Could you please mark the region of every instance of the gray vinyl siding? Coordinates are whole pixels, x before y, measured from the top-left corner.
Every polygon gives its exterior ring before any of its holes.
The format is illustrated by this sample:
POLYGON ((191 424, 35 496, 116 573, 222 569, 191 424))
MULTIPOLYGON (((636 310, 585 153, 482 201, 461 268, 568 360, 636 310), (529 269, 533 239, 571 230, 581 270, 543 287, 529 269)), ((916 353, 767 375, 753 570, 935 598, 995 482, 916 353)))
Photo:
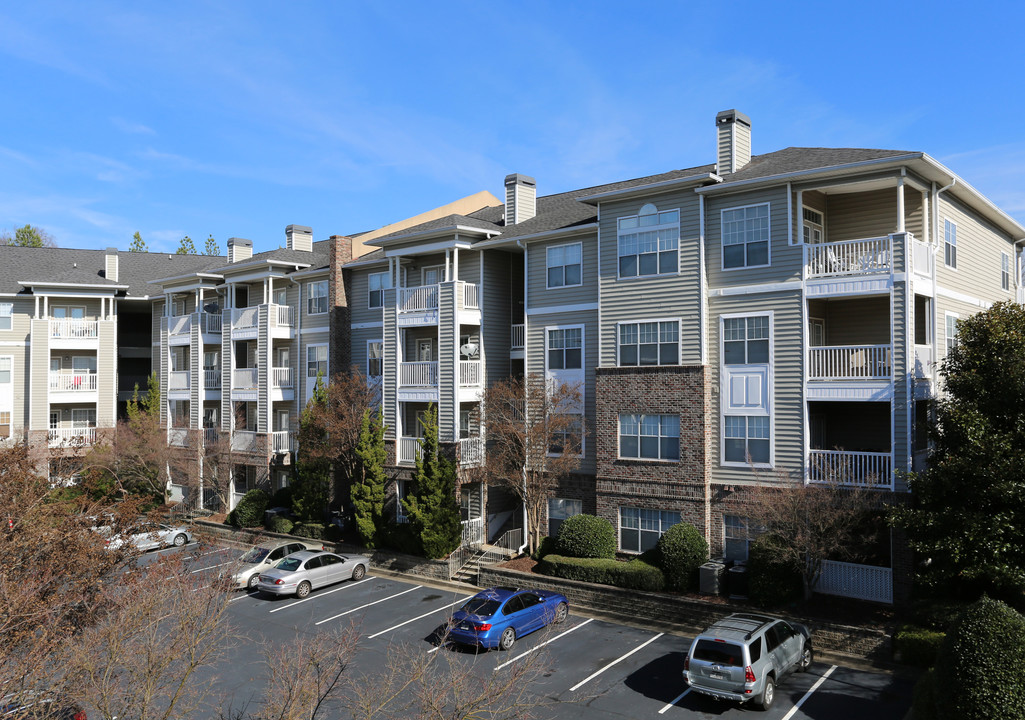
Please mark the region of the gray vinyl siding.
POLYGON ((481 252, 461 249, 458 254, 458 276, 456 279, 475 284, 479 284, 480 280, 481 252))
POLYGON ((989 304, 999 300, 1013 300, 1015 296, 1015 255, 1013 241, 982 221, 962 204, 944 194, 940 198, 937 234, 939 246, 936 258, 937 282, 940 287, 962 293, 989 304), (957 269, 950 269, 944 263, 944 218, 953 221, 957 227, 957 269), (1001 263, 1000 256, 1003 251, 1011 257, 1011 281, 1008 292, 1001 289, 1001 263))
POLYGON ((523 257, 495 249, 482 254, 483 272, 483 282, 480 295, 482 319, 481 334, 482 357, 486 372, 485 382, 488 386, 508 375, 510 367, 509 360, 511 341, 511 324, 523 324, 522 304, 516 304, 514 298, 522 296, 522 271, 516 272, 516 267, 522 267, 523 257), (520 316, 515 318, 514 307, 520 316), (519 288, 514 287, 514 282, 518 282, 519 288))
MULTIPOLYGON (((829 195, 826 216, 826 241, 833 242, 886 236, 897 231, 898 223, 898 205, 897 188, 886 188, 869 192, 829 195)), ((905 217, 909 208, 908 201, 913 199, 915 192, 905 192, 905 217)), ((918 203, 920 215, 921 200, 919 196, 918 203)))
POLYGON ((351 354, 352 364, 363 374, 367 374, 367 346, 369 341, 383 341, 383 327, 372 328, 354 329, 351 334, 352 341, 351 354))
POLYGON ((395 307, 395 289, 389 289, 384 292, 383 332, 384 348, 383 369, 384 377, 382 398, 386 428, 385 434, 387 438, 394 439, 398 437, 399 427, 397 414, 398 408, 397 396, 399 351, 399 331, 397 325, 397 315, 395 307))
POLYGON ((100 321, 98 326, 97 381, 98 396, 97 394, 96 416, 97 428, 114 427, 116 417, 117 377, 117 326, 115 321, 100 321))
MULTIPOLYGON (((296 401, 297 409, 301 411, 305 406, 307 399, 315 385, 316 379, 308 376, 308 348, 312 345, 324 345, 329 343, 329 333, 325 327, 323 332, 303 332, 299 337, 295 345, 298 356, 293 362, 297 368, 296 401)), ((334 368, 330 366, 331 355, 329 351, 328 356, 328 372, 324 382, 329 382, 332 375, 343 370, 342 368, 334 368)), ((380 334, 382 329, 378 328, 376 332, 380 334)), ((366 352, 365 346, 362 351, 364 356, 366 352)), ((362 369, 365 370, 365 361, 362 369)))
POLYGON ((532 243, 527 248, 528 267, 528 300, 530 309, 549 308, 564 305, 576 305, 586 303, 596 303, 598 299, 598 238, 594 233, 585 236, 532 243), (547 288, 547 248, 573 244, 579 244, 581 248, 581 285, 577 286, 547 288))
MULTIPOLYGON (((886 295, 867 297, 845 297, 828 300, 813 299, 809 301, 808 317, 822 319, 825 324, 825 345, 890 344, 891 338, 890 298, 886 295)), ((894 328, 901 327, 895 324, 894 328)))
POLYGON ((457 405, 458 389, 458 354, 459 326, 457 320, 457 304, 456 291, 461 292, 462 286, 457 283, 445 283, 441 285, 438 299, 439 309, 439 326, 435 330, 437 337, 434 343, 434 355, 438 362, 438 389, 439 393, 438 414, 439 441, 458 441, 458 409, 457 405))
MULTIPOLYGON (((29 414, 32 377, 31 370, 31 355, 32 321, 34 313, 34 300, 18 298, 0 298, 0 303, 12 303, 11 330, 0 330, 0 355, 12 357, 11 437, 21 437, 29 428, 29 414)), ((42 346, 46 346, 45 338, 36 338, 37 342, 42 346)))
MULTIPOLYGON (((913 375, 914 354, 913 339, 913 323, 911 323, 911 333, 897 334, 893 344, 893 368, 909 368, 911 372, 895 372, 894 387, 894 396, 892 404, 892 450, 894 477, 894 491, 905 492, 907 487, 902 474, 911 469, 912 453, 910 442, 913 423, 913 395, 909 384, 913 375)), ((894 285, 893 296, 893 328, 908 328, 914 304, 913 297, 909 296, 907 282, 899 282, 894 285)))
POLYGON ((387 272, 387 265, 373 268, 362 268, 354 269, 351 274, 351 295, 349 299, 351 312, 351 322, 355 325, 363 323, 382 321, 382 308, 368 308, 369 290, 369 275, 383 272, 387 272))
POLYGON ((302 288, 301 303, 296 292, 294 299, 290 293, 289 301, 298 311, 302 313, 301 324, 302 328, 307 330, 311 329, 322 328, 326 329, 329 327, 330 309, 330 299, 328 303, 328 311, 324 313, 310 314, 307 312, 309 292, 309 286, 313 283, 327 281, 327 275, 322 277, 306 278, 300 283, 302 288))
POLYGON ((775 283, 800 279, 802 272, 802 248, 799 244, 789 245, 787 224, 788 210, 786 185, 749 192, 707 196, 705 208, 706 254, 707 275, 710 288, 775 283), (769 203, 770 238, 769 243, 769 266, 723 269, 722 234, 722 211, 769 203))
POLYGON ((699 200, 691 189, 649 198, 611 203, 601 205, 601 366, 613 366, 617 360, 617 323, 641 320, 680 319, 681 364, 700 364, 700 339, 698 329, 700 308, 699 259, 699 200), (650 200, 661 211, 680 209, 679 271, 675 274, 619 279, 618 218, 636 215, 642 206, 650 200))
POLYGON ((709 302, 709 371, 711 387, 721 388, 720 348, 721 334, 720 316, 724 314, 755 315, 772 312, 771 356, 772 360, 772 385, 770 398, 771 434, 774 450, 774 469, 722 466, 722 391, 713 394, 710 453, 711 475, 713 482, 730 483, 774 480, 777 471, 784 470, 794 479, 803 478, 803 370, 801 294, 796 291, 711 298, 709 302))

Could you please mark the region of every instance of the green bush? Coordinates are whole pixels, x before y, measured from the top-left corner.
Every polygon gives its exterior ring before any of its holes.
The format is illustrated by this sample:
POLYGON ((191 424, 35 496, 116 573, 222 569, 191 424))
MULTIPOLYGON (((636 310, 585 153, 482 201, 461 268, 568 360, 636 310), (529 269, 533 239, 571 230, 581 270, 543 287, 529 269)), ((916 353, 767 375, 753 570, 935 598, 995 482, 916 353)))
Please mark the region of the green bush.
POLYGON ((268 529, 273 532, 285 534, 291 533, 293 531, 294 525, 293 521, 286 517, 281 515, 274 515, 268 524, 268 529))
POLYGON ((946 633, 910 625, 906 625, 900 628, 894 636, 894 651, 899 654, 901 662, 918 667, 927 668, 932 667, 936 659, 938 652, 946 633))
POLYGON ((658 563, 665 576, 666 584, 669 589, 682 591, 697 588, 697 568, 708 559, 708 544, 700 532, 687 522, 680 522, 670 527, 659 539, 656 546, 658 563))
POLYGON ((323 539, 325 534, 325 525, 318 523, 305 523, 299 522, 293 527, 292 534, 298 537, 313 539, 323 539))
POLYGON ((532 556, 534 560, 540 561, 542 559, 547 555, 554 553, 558 551, 557 544, 557 538, 552 536, 544 536, 541 540, 532 556))
POLYGON ((242 528, 256 527, 262 525, 265 511, 267 507, 268 497, 264 491, 258 488, 254 488, 246 493, 233 511, 227 516, 227 522, 235 527, 242 528))
POLYGON ((611 523, 606 519, 586 514, 578 514, 567 519, 562 523, 557 540, 557 552, 562 556, 581 558, 614 558, 617 546, 615 531, 611 523))
POLYGON ((801 597, 803 593, 800 568, 793 563, 782 560, 783 555, 779 548, 784 541, 775 535, 767 534, 762 536, 750 545, 747 564, 748 594, 751 601, 764 607, 775 607, 795 600, 801 597))
POLYGON ((937 719, 936 708, 938 699, 936 685, 936 675, 934 669, 929 669, 923 674, 913 689, 912 717, 916 720, 933 720, 937 719))
POLYGON ((324 535, 324 539, 331 542, 341 542, 343 539, 344 531, 334 523, 330 523, 325 528, 324 535))
POLYGON ((661 570, 639 559, 624 562, 603 558, 578 558, 549 554, 537 565, 537 570, 543 574, 585 582, 610 585, 630 589, 648 591, 659 591, 665 588, 665 579, 661 570))
POLYGON ((1003 720, 1025 720, 1025 641, 1025 617, 1000 601, 984 597, 972 605, 961 615, 948 632, 938 655, 935 668, 937 688, 943 691, 935 706, 937 720, 989 720, 997 717, 1003 720))
POLYGON ((289 484, 276 490, 269 500, 268 507, 285 507, 291 509, 293 496, 293 489, 289 484))
POLYGON ((413 531, 408 523, 398 523, 392 522, 385 526, 381 542, 382 546, 386 547, 399 552, 411 555, 415 555, 420 553, 421 548, 419 539, 413 531))

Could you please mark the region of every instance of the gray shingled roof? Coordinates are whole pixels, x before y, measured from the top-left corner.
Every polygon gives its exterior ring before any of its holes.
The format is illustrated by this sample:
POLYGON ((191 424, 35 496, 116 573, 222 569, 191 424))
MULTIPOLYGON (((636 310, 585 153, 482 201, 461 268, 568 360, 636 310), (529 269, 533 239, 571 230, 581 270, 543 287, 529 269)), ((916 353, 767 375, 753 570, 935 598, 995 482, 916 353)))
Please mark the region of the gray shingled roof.
POLYGON ((312 252, 281 248, 254 254, 252 258, 240 261, 235 264, 228 264, 223 257, 217 265, 211 266, 209 272, 220 273, 232 269, 237 264, 246 264, 261 261, 274 260, 289 263, 308 265, 312 268, 328 267, 330 252, 330 240, 314 241, 312 252))

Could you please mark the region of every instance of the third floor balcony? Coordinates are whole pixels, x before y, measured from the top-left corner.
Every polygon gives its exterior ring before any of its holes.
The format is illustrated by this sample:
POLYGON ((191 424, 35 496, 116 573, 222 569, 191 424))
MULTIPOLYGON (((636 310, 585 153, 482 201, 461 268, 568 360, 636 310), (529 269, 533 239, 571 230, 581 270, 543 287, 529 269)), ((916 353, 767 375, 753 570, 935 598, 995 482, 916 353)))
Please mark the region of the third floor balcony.
MULTIPOLYGON (((439 363, 435 361, 419 361, 415 362, 400 362, 399 367, 399 386, 409 388, 423 387, 436 388, 439 384, 439 363)), ((482 362, 478 360, 459 360, 458 365, 458 384, 462 387, 478 387, 482 384, 483 376, 482 362)))
POLYGON ((435 284, 400 288, 395 289, 395 303, 399 326, 412 326, 438 323, 439 317, 439 309, 449 307, 457 313, 470 313, 479 324, 480 300, 480 285, 459 281, 435 284))
POLYGON ((236 308, 231 311, 231 333, 232 339, 246 339, 258 337, 261 314, 261 309, 266 310, 266 321, 268 325, 269 332, 272 337, 289 338, 294 337, 294 309, 288 305, 271 304, 244 308, 236 308))
POLYGON ((892 376, 891 350, 889 344, 876 344, 872 345, 853 345, 821 346, 809 348, 807 376, 809 380, 889 380, 892 376))

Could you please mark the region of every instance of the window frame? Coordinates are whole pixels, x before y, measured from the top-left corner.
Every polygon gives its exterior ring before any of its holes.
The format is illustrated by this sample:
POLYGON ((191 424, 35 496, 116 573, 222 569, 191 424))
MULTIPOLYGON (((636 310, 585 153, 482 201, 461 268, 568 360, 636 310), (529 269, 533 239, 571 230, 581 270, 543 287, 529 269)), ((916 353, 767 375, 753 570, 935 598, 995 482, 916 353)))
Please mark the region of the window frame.
POLYGON ((13 303, 0 302, 0 331, 9 331, 13 329, 13 303))
POLYGON ((949 218, 943 217, 944 227, 944 266, 951 270, 957 271, 957 223, 949 218))
MULTIPOLYGON (((721 314, 719 318, 719 361, 720 385, 728 384, 731 370, 741 376, 745 374, 755 375, 760 371, 764 372, 764 397, 760 407, 745 407, 731 408, 729 393, 725 390, 720 393, 719 463, 721 467, 753 468, 768 469, 775 466, 774 420, 774 336, 774 311, 721 314), (735 342, 726 340, 726 320, 767 318, 767 355, 766 362, 751 363, 749 349, 752 338, 748 337, 749 327, 745 322, 745 363, 726 363, 726 342, 735 342), (750 436, 750 424, 748 418, 765 418, 767 424, 768 462, 748 462, 750 440, 765 440, 766 438, 750 436), (745 459, 741 461, 727 459, 727 439, 740 439, 735 436, 726 437, 728 419, 744 418, 745 459)), ((760 342, 763 338, 754 338, 760 342)))
POLYGON ((328 296, 329 296, 329 280, 316 280, 305 283, 306 303, 305 309, 308 316, 328 314, 329 310, 328 296), (323 294, 315 294, 313 289, 323 287, 323 294), (315 301, 318 309, 312 309, 315 301), (319 309, 320 305, 323 305, 323 309, 319 309))
POLYGON ((380 381, 383 377, 383 347, 383 339, 372 339, 367 341, 366 348, 366 355, 367 363, 366 370, 368 378, 374 381, 380 381), (374 345, 380 345, 380 355, 376 358, 371 358, 371 347, 374 345), (380 366, 380 373, 374 374, 371 370, 371 360, 376 360, 380 366))
POLYGON ((1010 256, 1006 253, 1001 251, 1001 289, 1004 291, 1010 291, 1010 285, 1011 269, 1010 256))
MULTIPOLYGON (((636 507, 637 506, 620 505, 617 510, 618 517, 617 540, 618 547, 621 552, 633 554, 641 554, 645 551, 642 533, 651 533, 656 531, 641 529, 641 515, 645 512, 658 513, 659 529, 657 533, 660 538, 671 526, 683 522, 682 513, 677 510, 667 510, 636 507), (635 531, 637 535, 637 545, 636 549, 625 547, 623 540, 624 530, 635 531), (626 526, 624 511, 637 511, 635 528, 626 526), (666 515, 676 515, 676 521, 668 524, 663 523, 666 515)), ((658 538, 654 538, 656 544, 658 538)))
POLYGON ((949 354, 953 347, 956 347, 958 340, 957 326, 960 319, 959 314, 948 312, 944 312, 944 342, 945 354, 949 354), (951 321, 953 321, 954 329, 951 333, 951 321))
POLYGON ((681 421, 679 414, 665 413, 618 413, 617 418, 617 459, 640 462, 651 462, 672 464, 681 462, 682 451, 680 440, 681 421), (658 457, 642 454, 642 438, 653 438, 657 439, 658 457), (658 435, 648 435, 642 433, 645 418, 658 418, 658 435), (625 437, 636 438, 637 446, 637 455, 623 455, 623 441, 625 437), (676 439, 676 458, 662 456, 663 440, 676 439), (636 418, 637 434, 628 436, 623 433, 623 418, 636 418), (676 435, 664 434, 665 429, 664 425, 666 418, 673 418, 676 422, 676 435))
POLYGON ((644 319, 628 322, 616 322, 616 367, 663 366, 677 366, 681 364, 682 348, 682 318, 659 318, 655 319, 644 319), (622 349, 624 345, 622 338, 623 328, 629 326, 637 326, 637 342, 630 345, 637 345, 637 360, 641 361, 641 345, 649 345, 653 343, 640 343, 640 325, 658 323, 659 342, 654 343, 658 357, 658 363, 638 363, 634 365, 625 365, 622 356, 622 349), (662 362, 662 346, 670 344, 661 342, 662 324, 676 324, 676 362, 672 363, 662 362))
POLYGON ((0 368, 0 376, 1 378, 3 373, 7 373, 7 380, 0 380, 0 385, 10 385, 12 394, 13 393, 14 381, 14 355, 2 355, 0 358, 0 364, 9 364, 7 370, 0 368))
POLYGON ((390 272, 386 271, 380 272, 368 273, 368 294, 367 305, 368 309, 384 308, 384 299, 383 292, 391 287, 391 281, 390 272), (375 278, 383 278, 383 282, 376 290, 373 286, 375 278), (377 294, 375 303, 375 293, 377 294))
POLYGON ((551 290, 557 290, 566 288, 581 287, 583 284, 583 242, 572 242, 546 246, 546 289, 551 290), (574 247, 577 248, 578 255, 578 259, 576 263, 564 263, 560 265, 552 265, 551 255, 553 250, 563 250, 574 247), (579 266, 579 278, 577 282, 573 283, 566 282, 566 269, 574 266, 579 266), (563 281, 562 284, 556 285, 551 284, 551 270, 561 268, 563 281))
POLYGON ((645 203, 635 215, 627 215, 616 218, 617 234, 617 280, 649 278, 653 277, 679 275, 681 263, 680 233, 682 209, 678 207, 660 211, 653 203, 645 203), (656 232, 676 228, 675 248, 659 249, 663 238, 656 237, 656 249, 652 252, 623 253, 623 235, 635 235, 642 231, 647 232, 656 232), (641 273, 641 257, 647 255, 655 255, 656 273, 641 273), (676 217, 674 222, 657 222, 651 225, 642 225, 640 218, 655 215, 658 220, 663 214, 670 215, 675 213, 676 217), (622 274, 622 257, 636 256, 636 273, 629 275, 622 274), (675 249, 675 269, 662 271, 662 254, 671 252, 675 249), (634 220, 638 223, 633 227, 624 227, 624 224, 634 220), (642 212, 650 207, 651 212, 642 212))
POLYGON ((750 518, 744 516, 724 514, 722 523, 723 531, 723 554, 727 559, 742 562, 747 560, 749 556, 750 545, 752 541, 751 524, 750 518), (727 551, 730 541, 743 544, 743 557, 731 557, 727 551))
POLYGON ((720 271, 725 272, 757 268, 770 267, 772 262, 772 220, 771 201, 720 209, 720 271), (726 243, 726 213, 741 211, 762 207, 766 208, 766 239, 754 241, 746 239, 741 243, 726 243), (749 246, 756 242, 766 244, 766 263, 752 264, 748 263, 749 246), (726 266, 726 246, 733 247, 741 244, 744 248, 744 263, 740 265, 726 266))
MULTIPOLYGON (((577 439, 580 446, 580 452, 569 456, 581 458, 585 457, 586 451, 586 437, 584 433, 584 415, 581 413, 566 412, 560 414, 564 416, 578 418, 578 435, 577 439)), ((550 444, 547 455, 550 457, 560 457, 564 454, 561 450, 557 451, 553 450, 550 444)), ((563 432, 558 434, 563 437, 563 449, 565 446, 565 437, 572 434, 563 432)))
POLYGON ((584 324, 571 325, 545 326, 545 367, 547 372, 583 371, 585 364, 585 356, 586 352, 584 324), (566 351, 577 349, 576 347, 570 348, 564 345, 556 350, 562 353, 562 365, 554 368, 551 363, 552 353, 552 334, 561 332, 564 343, 566 331, 579 330, 580 344, 579 342, 580 364, 572 367, 566 367, 566 351))
POLYGON ((324 370, 323 374, 325 385, 328 381, 329 365, 329 359, 330 355, 329 348, 329 344, 325 343, 311 343, 306 346, 306 356, 305 361, 307 378, 316 378, 319 373, 319 368, 321 361, 324 365, 324 370), (323 360, 316 360, 314 361, 318 367, 318 372, 310 374, 310 350, 316 350, 323 349, 325 356, 323 360))

